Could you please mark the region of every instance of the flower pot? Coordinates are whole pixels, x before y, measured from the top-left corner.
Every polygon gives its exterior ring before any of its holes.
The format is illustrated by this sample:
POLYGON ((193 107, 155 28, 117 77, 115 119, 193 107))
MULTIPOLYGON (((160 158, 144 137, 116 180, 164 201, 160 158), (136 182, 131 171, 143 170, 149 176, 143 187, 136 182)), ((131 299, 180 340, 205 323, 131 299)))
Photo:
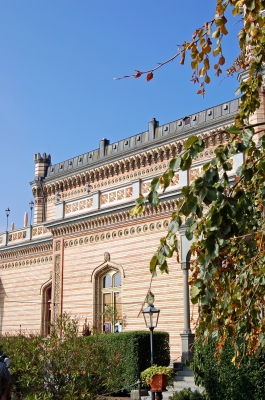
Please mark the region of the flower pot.
POLYGON ((168 383, 168 379, 166 375, 164 374, 156 374, 158 375, 154 375, 150 384, 151 388, 151 392, 161 392, 166 390, 166 387, 168 383))

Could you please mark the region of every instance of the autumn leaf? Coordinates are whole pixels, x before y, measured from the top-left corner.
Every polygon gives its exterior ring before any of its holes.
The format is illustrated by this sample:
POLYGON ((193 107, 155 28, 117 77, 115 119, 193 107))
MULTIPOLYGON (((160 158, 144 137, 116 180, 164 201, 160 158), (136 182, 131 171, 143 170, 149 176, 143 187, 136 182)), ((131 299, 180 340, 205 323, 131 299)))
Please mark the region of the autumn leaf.
POLYGON ((221 66, 225 64, 225 59, 222 55, 219 60, 219 63, 221 66))
POLYGON ((153 72, 152 71, 148 73, 146 78, 148 82, 153 79, 153 72))

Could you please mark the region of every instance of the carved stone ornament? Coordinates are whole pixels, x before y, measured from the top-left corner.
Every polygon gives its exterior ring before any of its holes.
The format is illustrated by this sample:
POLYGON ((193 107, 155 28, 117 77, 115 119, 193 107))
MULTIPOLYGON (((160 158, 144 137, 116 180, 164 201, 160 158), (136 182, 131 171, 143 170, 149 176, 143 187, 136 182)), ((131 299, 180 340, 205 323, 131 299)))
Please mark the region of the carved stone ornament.
POLYGON ((110 260, 110 254, 107 252, 105 252, 104 255, 104 260, 105 262, 109 262, 110 260))

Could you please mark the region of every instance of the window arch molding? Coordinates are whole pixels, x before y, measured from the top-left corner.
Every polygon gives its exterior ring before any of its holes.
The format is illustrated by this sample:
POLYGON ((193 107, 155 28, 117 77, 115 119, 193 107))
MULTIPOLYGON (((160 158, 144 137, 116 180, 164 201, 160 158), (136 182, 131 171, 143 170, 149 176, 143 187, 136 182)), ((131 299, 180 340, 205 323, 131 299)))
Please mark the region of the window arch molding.
POLYGON ((40 290, 41 300, 42 298, 41 305, 41 325, 40 330, 41 334, 47 336, 49 333, 49 328, 52 318, 52 277, 50 277, 48 281, 47 281, 41 286, 40 290))
POLYGON ((93 270, 91 276, 91 280, 93 288, 93 297, 94 301, 93 314, 94 326, 101 330, 101 312, 102 314, 101 305, 101 301, 102 281, 104 277, 110 272, 115 273, 113 274, 120 272, 121 276, 121 287, 123 286, 123 282, 125 278, 125 272, 123 267, 119 264, 110 261, 110 257, 109 253, 105 253, 104 256, 105 262, 101 264, 93 270))

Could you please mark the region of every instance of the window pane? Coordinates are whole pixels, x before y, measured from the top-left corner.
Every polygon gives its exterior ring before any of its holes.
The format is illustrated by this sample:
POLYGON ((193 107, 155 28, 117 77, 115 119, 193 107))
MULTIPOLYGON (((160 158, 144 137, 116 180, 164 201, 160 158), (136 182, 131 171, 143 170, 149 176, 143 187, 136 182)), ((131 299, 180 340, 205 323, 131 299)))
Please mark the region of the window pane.
POLYGON ((121 273, 117 273, 114 277, 114 287, 120 287, 121 285, 121 273))
POLYGON ((122 317, 122 308, 121 310, 122 304, 122 294, 119 292, 115 292, 114 295, 114 301, 115 317, 116 321, 121 321, 122 317))
POLYGON ((112 286, 112 282, 111 277, 110 275, 106 275, 103 279, 103 288, 110 288, 112 286))

